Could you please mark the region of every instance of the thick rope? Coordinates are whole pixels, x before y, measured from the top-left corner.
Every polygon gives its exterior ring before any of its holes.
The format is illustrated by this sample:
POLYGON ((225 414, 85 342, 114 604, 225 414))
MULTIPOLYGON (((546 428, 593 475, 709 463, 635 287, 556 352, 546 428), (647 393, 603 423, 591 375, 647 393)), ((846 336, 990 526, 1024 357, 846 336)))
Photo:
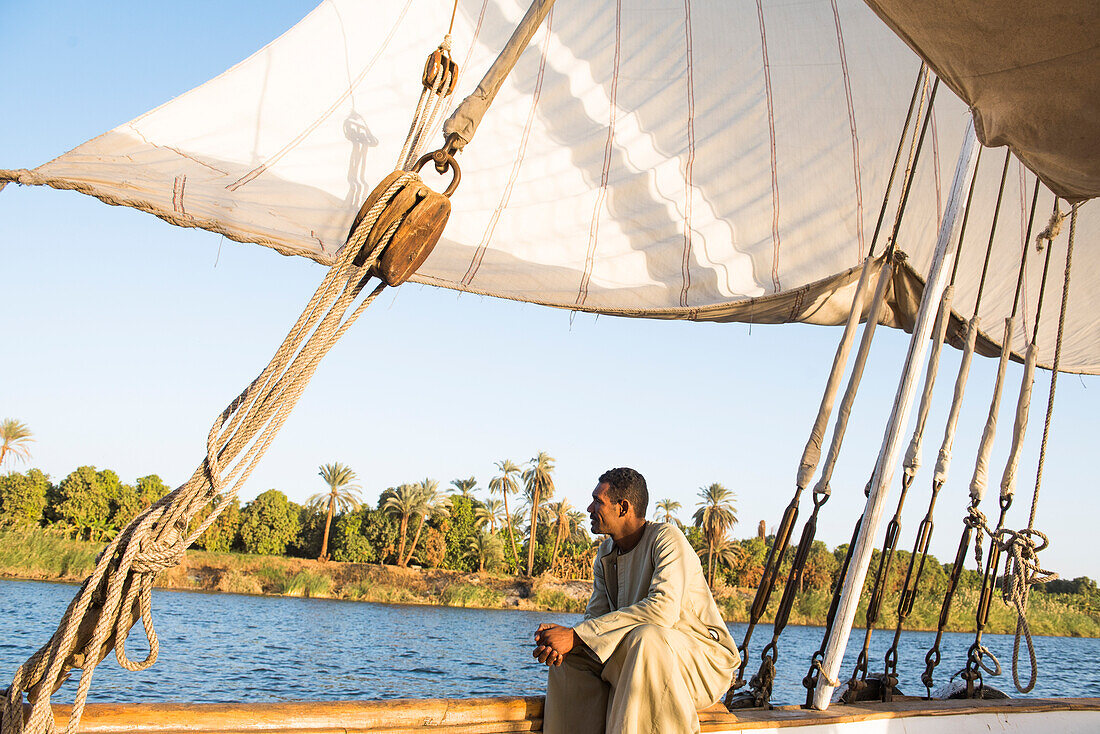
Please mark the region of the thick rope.
POLYGON ((187 547, 210 526, 234 498, 286 419, 325 354, 384 288, 381 284, 352 309, 367 282, 369 270, 396 230, 393 226, 361 267, 352 262, 381 212, 410 175, 395 182, 364 217, 267 367, 222 413, 209 431, 206 457, 188 481, 137 516, 98 557, 96 567, 66 611, 53 638, 18 669, 2 700, 2 734, 50 732, 54 722, 50 702, 55 682, 63 680, 74 666, 83 670, 66 732, 72 734, 79 724, 96 667, 112 647, 120 664, 128 670, 142 670, 154 664, 159 648, 151 613, 151 591, 157 574, 179 563, 187 547), (151 649, 145 660, 136 663, 127 657, 124 644, 135 616, 140 616, 151 649), (186 530, 195 516, 211 504, 214 510, 191 533, 186 530), (30 717, 24 726, 22 704, 24 692, 31 704, 30 717))
MULTIPOLYGON (((455 87, 457 80, 448 64, 440 64, 431 88, 424 86, 410 128, 398 159, 398 170, 410 171, 421 156, 423 145, 436 123, 446 101, 455 87), (430 107, 430 113, 425 114, 430 107)), ((452 39, 449 32, 439 47, 440 51, 449 52, 452 46, 452 39)))
MULTIPOLYGON (((361 266, 354 262, 386 206, 416 174, 405 173, 392 183, 360 221, 266 368, 220 415, 208 433, 206 457, 188 480, 133 519, 97 558, 96 567, 66 611, 53 637, 19 668, 0 702, 0 734, 49 734, 55 730, 50 698, 75 666, 83 670, 65 734, 76 732, 96 668, 112 647, 121 666, 131 671, 144 670, 155 662, 160 649, 151 614, 151 592, 157 574, 178 564, 187 549, 233 501, 287 418, 326 353, 386 287, 382 282, 360 301, 371 270, 397 230, 400 220, 393 222, 361 266), (129 660, 124 647, 135 618, 140 618, 149 643, 150 652, 140 663, 129 660), (206 507, 213 507, 203 521, 188 532, 193 519, 206 507), (23 694, 32 706, 28 720, 24 723, 23 694)), ((440 66, 432 88, 422 93, 399 163, 399 170, 407 170, 416 162, 425 132, 433 126, 445 96, 440 91, 454 86, 447 63, 440 66), (431 112, 426 114, 429 96, 435 97, 431 112)), ((439 49, 450 51, 449 33, 439 49)))
MULTIPOLYGON (((1018 614, 1014 640, 1012 666, 1014 683, 1020 692, 1027 693, 1034 689, 1037 679, 1037 661, 1033 642, 1026 616, 1031 585, 1058 579, 1057 574, 1041 568, 1038 561, 1038 553, 1049 545, 1048 537, 1034 528, 1044 465, 1054 407, 1068 302, 1072 259, 1076 228, 1077 210, 1075 205, 1072 212, 1064 275, 1063 289, 1051 382, 1028 525, 1024 531, 1004 533, 1004 545, 1007 555, 1003 587, 1004 601, 1014 605, 1018 614), (1018 669, 1021 636, 1025 639, 1029 655, 1030 671, 1028 683, 1021 686, 1018 669), (1039 538, 1041 543, 1036 545, 1034 538, 1039 538)), ((1056 224, 1049 229, 1058 229, 1056 224)))

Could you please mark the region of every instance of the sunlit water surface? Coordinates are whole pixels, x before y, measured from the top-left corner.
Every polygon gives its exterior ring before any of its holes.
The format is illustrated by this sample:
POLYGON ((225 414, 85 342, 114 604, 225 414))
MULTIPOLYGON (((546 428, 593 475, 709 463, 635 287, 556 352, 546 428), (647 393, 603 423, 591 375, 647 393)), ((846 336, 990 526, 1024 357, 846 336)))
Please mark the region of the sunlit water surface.
MULTIPOLYGON (((533 631, 541 621, 571 624, 580 616, 550 613, 467 609, 156 590, 153 596, 154 618, 160 641, 160 657, 152 669, 139 673, 124 672, 111 655, 96 671, 90 699, 97 702, 173 701, 178 702, 236 702, 410 698, 443 698, 542 694, 546 670, 530 657, 533 631)), ((0 689, 9 682, 17 667, 49 638, 78 587, 61 584, 0 580, 0 689)), ((1040 665, 1039 682, 1031 696, 1100 696, 1100 639, 1036 637, 1040 665)), ((801 683, 811 654, 821 642, 821 628, 789 627, 781 638, 774 702, 801 703, 805 695, 801 683)), ((921 694, 920 674, 933 633, 906 633, 899 649, 900 688, 907 694, 921 694)), ((973 635, 947 634, 942 645, 943 660, 935 675, 939 685, 962 666, 973 635)), ((871 672, 879 671, 892 633, 878 632, 872 637, 871 672)), ((985 642, 1007 666, 1012 650, 1012 636, 986 635, 985 642)), ((131 659, 141 660, 148 649, 138 626, 126 646, 131 659)), ((859 629, 853 633, 841 677, 847 677, 864 635, 859 629)), ((757 668, 759 651, 772 634, 766 625, 754 633, 752 673, 757 668)), ((68 682, 54 700, 72 700, 75 681, 68 682)), ((1007 691, 1012 688, 1010 673, 989 682, 1007 691)), ((736 640, 741 641, 744 625, 729 625, 736 640)))

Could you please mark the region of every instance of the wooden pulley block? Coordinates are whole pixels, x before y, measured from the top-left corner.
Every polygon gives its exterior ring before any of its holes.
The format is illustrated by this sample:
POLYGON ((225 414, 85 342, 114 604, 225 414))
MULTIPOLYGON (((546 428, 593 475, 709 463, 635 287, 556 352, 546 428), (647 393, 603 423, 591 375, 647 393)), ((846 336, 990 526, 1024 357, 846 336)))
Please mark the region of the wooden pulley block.
MULTIPOLYGON (((435 191, 426 185, 417 175, 400 188, 383 210, 354 260, 355 265, 362 266, 386 233, 397 223, 397 229, 370 272, 390 286, 401 285, 423 264, 440 238, 449 218, 451 206, 448 196, 454 190, 452 185, 445 195, 435 191)), ((392 184, 405 173, 398 171, 390 174, 374 189, 362 206, 351 227, 349 238, 366 214, 392 184)))

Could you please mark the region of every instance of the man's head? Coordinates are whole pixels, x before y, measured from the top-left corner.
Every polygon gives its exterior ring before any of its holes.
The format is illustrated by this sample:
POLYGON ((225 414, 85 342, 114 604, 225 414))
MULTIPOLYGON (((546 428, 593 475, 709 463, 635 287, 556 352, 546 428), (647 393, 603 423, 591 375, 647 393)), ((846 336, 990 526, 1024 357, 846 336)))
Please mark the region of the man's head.
POLYGON ((591 520, 593 533, 606 534, 616 538, 620 537, 634 529, 644 522, 648 504, 648 491, 644 477, 635 470, 628 468, 616 468, 607 471, 600 475, 597 485, 592 494, 592 503, 587 507, 591 520))

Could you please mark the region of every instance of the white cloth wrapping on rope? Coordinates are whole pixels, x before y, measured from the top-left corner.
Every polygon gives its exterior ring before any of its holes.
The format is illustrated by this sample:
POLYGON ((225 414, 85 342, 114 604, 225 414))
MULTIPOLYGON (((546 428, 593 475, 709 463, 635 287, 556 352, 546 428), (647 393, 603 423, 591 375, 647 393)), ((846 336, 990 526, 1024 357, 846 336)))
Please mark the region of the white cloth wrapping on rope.
POLYGON ((949 284, 944 291, 936 322, 933 328, 932 344, 927 363, 919 408, 914 432, 903 461, 906 476, 911 480, 915 475, 921 463, 921 448, 923 435, 931 405, 933 392, 938 372, 939 360, 950 316, 954 291, 954 284, 949 284))
POLYGON ((815 493, 829 493, 832 473, 838 460, 847 425, 870 350, 879 316, 884 306, 886 294, 895 265, 894 257, 888 257, 882 266, 874 295, 846 390, 835 420, 829 450, 818 481, 814 489, 815 493))
POLYGON ((835 354, 827 382, 811 432, 810 436, 802 454, 796 479, 796 486, 804 488, 810 484, 820 458, 825 432, 845 369, 854 339, 855 329, 864 313, 864 304, 871 270, 872 258, 868 257, 864 263, 847 321, 835 354))
POLYGON ((1019 462, 1026 430, 1037 358, 1037 349, 1033 346, 1028 349, 1025 360, 1013 429, 1012 443, 1000 485, 1002 498, 1011 497, 1014 493, 1019 462))
MULTIPOLYGON (((1002 343, 1002 351, 999 361, 987 418, 980 441, 970 486, 970 497, 975 503, 980 503, 984 496, 988 483, 988 473, 989 461, 996 432, 1002 392, 1008 361, 1010 356, 1007 341, 1002 343)), ((1011 334, 1014 328, 1012 316, 1006 319, 1005 334, 1011 334)))
POLYGON ((976 315, 968 323, 966 340, 955 384, 952 401, 941 447, 938 453, 936 465, 932 481, 940 483, 946 481, 952 456, 952 449, 962 402, 965 392, 981 319, 976 315))

